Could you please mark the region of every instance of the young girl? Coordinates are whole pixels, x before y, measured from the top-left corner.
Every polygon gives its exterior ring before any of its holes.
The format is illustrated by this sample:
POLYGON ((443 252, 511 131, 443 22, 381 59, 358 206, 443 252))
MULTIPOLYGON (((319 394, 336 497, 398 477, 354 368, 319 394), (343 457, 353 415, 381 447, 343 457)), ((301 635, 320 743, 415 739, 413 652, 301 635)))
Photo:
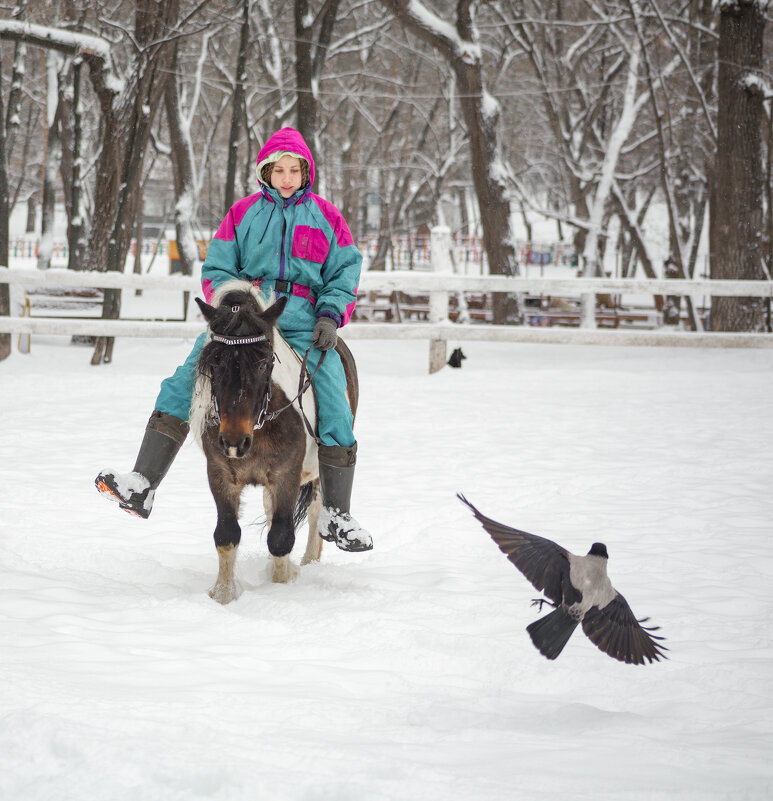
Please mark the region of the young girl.
MULTIPOLYGON (((346 382, 341 362, 335 350, 337 328, 347 323, 354 309, 362 259, 343 216, 336 207, 311 191, 315 172, 311 152, 298 130, 286 127, 271 136, 258 155, 257 172, 262 191, 236 202, 221 224, 209 248, 202 270, 202 289, 208 303, 220 285, 236 278, 254 283, 268 298, 289 297, 277 326, 284 337, 302 355, 309 347, 308 370, 313 373, 322 351, 328 352, 313 380, 318 402, 319 459, 322 500, 331 522, 321 536, 347 551, 371 550, 372 539, 349 514, 357 446, 352 429, 353 420, 346 397, 346 382)), ((127 511, 146 519, 151 511, 155 492, 188 434, 188 421, 196 375, 196 366, 207 332, 198 337, 190 356, 162 385, 132 473, 122 474, 106 469, 96 479, 97 488, 127 511)))

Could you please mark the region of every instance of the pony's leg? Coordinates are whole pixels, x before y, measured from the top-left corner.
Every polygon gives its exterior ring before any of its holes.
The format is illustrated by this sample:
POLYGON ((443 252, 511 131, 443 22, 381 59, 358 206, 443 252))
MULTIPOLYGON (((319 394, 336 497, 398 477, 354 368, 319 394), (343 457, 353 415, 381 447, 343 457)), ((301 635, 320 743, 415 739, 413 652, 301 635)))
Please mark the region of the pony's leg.
POLYGON ((264 492, 264 501, 266 492, 270 496, 266 504, 267 517, 270 509, 269 528, 267 539, 267 544, 271 555, 279 557, 289 555, 293 548, 295 541, 295 528, 293 518, 294 511, 300 484, 300 480, 293 480, 292 476, 278 474, 270 485, 266 485, 264 492))
POLYGON ((293 515, 297 491, 293 494, 287 487, 298 486, 297 482, 286 479, 264 486, 264 507, 269 524, 267 542, 272 558, 268 571, 270 579, 276 583, 285 583, 295 580, 298 574, 298 566, 289 558, 295 539, 293 515))
POLYGON ((313 494, 308 509, 308 517, 309 531, 306 549, 300 565, 305 565, 311 562, 319 561, 321 554, 323 545, 323 541, 318 532, 318 523, 321 506, 321 497, 319 479, 315 479, 313 485, 313 494))
POLYGON ((280 557, 272 557, 271 561, 268 567, 268 575, 272 582, 277 583, 288 583, 296 580, 299 573, 299 567, 291 560, 289 555, 280 557))
POLYGON ((270 527, 274 512, 273 503, 273 498, 272 494, 267 487, 264 486, 263 491, 263 504, 267 522, 270 527))
POLYGON ((217 546, 219 561, 219 569, 215 583, 209 591, 210 597, 219 603, 225 605, 238 598, 242 591, 241 587, 236 579, 234 570, 238 548, 238 545, 229 545, 225 546, 217 546))
POLYGON ((238 521, 239 503, 242 487, 214 481, 210 475, 210 484, 216 503, 218 516, 214 537, 219 560, 219 570, 215 583, 209 591, 210 597, 222 604, 226 604, 238 598, 242 591, 235 575, 235 562, 242 533, 238 521))

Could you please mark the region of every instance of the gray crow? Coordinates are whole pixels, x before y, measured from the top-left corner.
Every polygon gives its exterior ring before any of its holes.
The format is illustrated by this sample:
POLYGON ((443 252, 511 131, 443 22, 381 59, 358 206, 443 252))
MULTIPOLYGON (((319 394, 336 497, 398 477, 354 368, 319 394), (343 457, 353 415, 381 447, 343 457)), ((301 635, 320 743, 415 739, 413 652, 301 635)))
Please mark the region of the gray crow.
POLYGON ((475 516, 506 556, 538 590, 543 591, 549 600, 536 599, 533 603, 541 608, 546 603, 554 607, 554 611, 530 624, 527 629, 536 648, 548 659, 557 659, 578 624, 593 643, 613 658, 631 664, 643 664, 667 658, 663 651, 669 649, 657 643, 664 638, 647 632, 659 629, 640 625, 649 619, 637 620, 625 599, 612 585, 607 575, 608 552, 604 543, 594 543, 586 556, 576 556, 553 541, 498 523, 479 512, 462 494, 458 498, 470 508, 475 516))

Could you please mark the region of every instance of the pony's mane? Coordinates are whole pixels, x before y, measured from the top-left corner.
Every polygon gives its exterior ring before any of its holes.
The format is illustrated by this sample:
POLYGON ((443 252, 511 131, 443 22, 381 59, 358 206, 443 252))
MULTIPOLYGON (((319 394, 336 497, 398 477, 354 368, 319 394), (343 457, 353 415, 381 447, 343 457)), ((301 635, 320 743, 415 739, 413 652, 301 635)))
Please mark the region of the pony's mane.
POLYGON ((216 308, 220 306, 224 297, 228 294, 232 292, 242 291, 250 294, 254 297, 261 311, 265 311, 269 304, 259 288, 250 282, 237 279, 232 279, 220 285, 214 293, 211 303, 216 308))

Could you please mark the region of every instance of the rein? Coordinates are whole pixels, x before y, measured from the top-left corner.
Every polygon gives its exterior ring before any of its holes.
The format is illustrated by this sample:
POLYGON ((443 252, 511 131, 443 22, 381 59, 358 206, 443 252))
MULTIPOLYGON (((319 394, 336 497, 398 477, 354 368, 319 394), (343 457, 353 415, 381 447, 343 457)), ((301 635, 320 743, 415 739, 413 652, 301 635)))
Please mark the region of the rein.
POLYGON ((322 351, 318 363, 313 372, 309 375, 306 368, 309 354, 311 347, 305 353, 301 364, 299 386, 297 395, 284 406, 270 413, 266 413, 271 394, 269 386, 265 402, 253 430, 260 430, 266 422, 274 420, 297 400, 304 423, 309 434, 315 441, 320 442, 307 417, 302 405, 302 397, 311 385, 313 379, 325 359, 326 351, 322 351))

